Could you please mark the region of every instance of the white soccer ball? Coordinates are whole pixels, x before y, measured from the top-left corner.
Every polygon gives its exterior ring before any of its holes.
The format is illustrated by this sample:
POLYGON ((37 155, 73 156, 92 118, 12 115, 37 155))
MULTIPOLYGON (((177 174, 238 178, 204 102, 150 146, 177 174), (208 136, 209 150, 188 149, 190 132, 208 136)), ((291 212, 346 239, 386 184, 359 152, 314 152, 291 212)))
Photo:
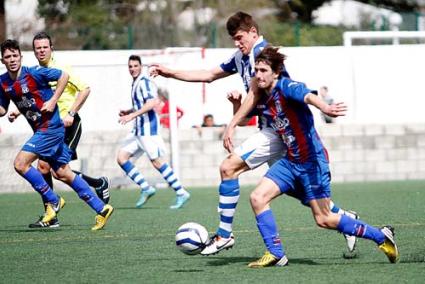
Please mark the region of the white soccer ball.
POLYGON ((194 255, 200 253, 205 247, 208 240, 208 232, 205 227, 197 223, 193 222, 188 222, 179 227, 177 231, 175 236, 176 242, 177 247, 184 253, 190 255, 194 255))

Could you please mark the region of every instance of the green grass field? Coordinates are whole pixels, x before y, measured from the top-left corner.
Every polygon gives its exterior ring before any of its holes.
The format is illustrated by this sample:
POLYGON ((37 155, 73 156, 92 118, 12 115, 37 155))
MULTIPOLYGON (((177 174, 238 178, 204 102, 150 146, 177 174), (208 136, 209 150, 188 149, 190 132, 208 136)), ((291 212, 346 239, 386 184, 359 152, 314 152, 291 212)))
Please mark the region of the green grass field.
POLYGON ((279 225, 282 239, 290 262, 289 266, 281 268, 249 269, 247 263, 261 256, 265 250, 259 234, 248 202, 249 188, 243 188, 234 227, 236 244, 233 249, 208 257, 183 255, 175 246, 174 233, 181 224, 192 221, 202 224, 212 233, 218 224, 217 205, 217 192, 215 188, 192 188, 192 199, 183 210, 174 211, 167 208, 175 199, 171 190, 161 190, 152 198, 144 209, 135 209, 134 205, 138 195, 137 191, 112 191, 112 204, 116 210, 105 230, 91 233, 90 229, 94 222, 94 213, 79 200, 74 192, 61 193, 68 203, 60 214, 61 228, 45 230, 31 230, 26 227, 42 212, 38 195, 32 192, 25 194, 0 194, 0 283, 56 282, 67 283, 202 283, 206 282, 223 283, 387 283, 425 283, 425 182, 408 182, 335 184, 333 190, 333 198, 341 207, 356 210, 364 221, 377 226, 392 224, 396 230, 396 238, 401 254, 401 261, 397 264, 390 264, 384 254, 379 251, 371 241, 360 240, 358 244, 358 257, 350 260, 341 258, 346 246, 343 237, 338 233, 317 228, 314 223, 309 210, 294 200, 285 196, 277 199, 273 204, 273 209, 279 225))

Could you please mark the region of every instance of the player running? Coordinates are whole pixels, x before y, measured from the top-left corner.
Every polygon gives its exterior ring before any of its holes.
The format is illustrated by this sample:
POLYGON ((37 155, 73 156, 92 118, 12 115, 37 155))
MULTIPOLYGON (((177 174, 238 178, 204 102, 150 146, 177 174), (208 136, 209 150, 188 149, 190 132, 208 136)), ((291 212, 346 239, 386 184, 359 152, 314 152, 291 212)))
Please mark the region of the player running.
MULTIPOLYGON (((207 255, 215 254, 222 250, 233 247, 235 242, 232 232, 233 219, 240 195, 239 175, 249 170, 253 170, 265 163, 271 165, 285 154, 286 148, 280 136, 275 134, 269 123, 263 117, 259 115, 259 131, 250 137, 226 157, 220 166, 221 183, 219 187, 219 202, 218 209, 220 216, 219 228, 208 245, 200 254, 207 255)), ((153 65, 151 69, 151 76, 159 75, 184 81, 193 82, 210 82, 238 73, 241 77, 249 98, 249 90, 251 79, 255 74, 254 65, 255 58, 268 43, 259 33, 258 25, 250 15, 243 12, 237 12, 229 18, 226 24, 227 30, 238 49, 229 60, 210 70, 173 70, 161 65, 153 65)), ((349 252, 354 252, 356 244, 356 237, 345 236, 349 252)), ((331 202, 333 212, 345 214, 357 219, 357 214, 339 208, 331 202)), ((229 98, 232 102, 234 94, 229 94, 229 98)), ((284 67, 282 73, 287 74, 284 67)))
POLYGON ((96 213, 96 223, 91 230, 98 230, 103 228, 114 210, 112 206, 106 204, 91 191, 88 184, 79 176, 72 172, 68 164, 71 158, 71 151, 64 143, 65 127, 60 117, 57 102, 67 84, 69 77, 67 73, 57 69, 38 66, 29 68, 21 65, 22 61, 21 51, 18 42, 14 40, 6 40, 1 45, 2 62, 8 71, 0 76, 0 116, 4 116, 7 112, 10 101, 14 102, 20 113, 24 115, 34 132, 33 136, 26 142, 15 158, 14 165, 16 171, 32 185, 46 203, 45 215, 40 220, 44 223, 48 223, 55 219, 59 211, 65 204, 65 200, 57 195, 46 182, 40 172, 30 165, 37 159, 47 162, 52 169, 55 177, 72 187, 79 197, 89 205, 96 213), (49 84, 53 81, 58 81, 54 94, 49 84))
POLYGON ((132 131, 126 138, 117 155, 117 161, 120 166, 131 179, 141 187, 141 192, 140 197, 136 204, 136 208, 142 208, 149 198, 155 194, 156 190, 153 186, 149 185, 142 174, 134 165, 129 158, 138 158, 146 153, 152 164, 167 182, 175 191, 176 195, 176 199, 175 204, 171 205, 169 209, 180 209, 189 200, 190 194, 183 187, 172 169, 163 159, 165 152, 165 148, 163 140, 160 134, 160 121, 157 113, 155 109, 160 103, 157 92, 157 88, 150 79, 142 74, 142 67, 141 58, 136 55, 130 55, 128 62, 128 66, 129 72, 133 79, 131 94, 133 108, 126 110, 121 110, 119 114, 119 123, 124 124, 134 120, 134 126, 132 131))
POLYGON ((288 150, 285 157, 281 159, 271 167, 250 196, 251 205, 256 217, 257 225, 267 249, 265 255, 258 260, 247 265, 252 268, 287 265, 288 261, 279 236, 276 222, 270 207, 271 201, 282 194, 299 195, 303 204, 308 204, 311 209, 317 225, 323 228, 336 230, 341 233, 367 239, 373 240, 387 256, 391 263, 399 261, 399 254, 394 238, 394 231, 392 227, 388 226, 378 229, 360 220, 333 213, 330 209, 330 198, 331 194, 330 183, 331 178, 327 153, 314 127, 314 120, 308 104, 312 105, 331 117, 335 117, 345 115, 347 107, 342 103, 329 105, 312 92, 302 83, 297 82, 283 76, 280 71, 285 57, 279 53, 278 48, 266 47, 255 59, 255 80, 252 81, 253 99, 245 100, 238 112, 229 124, 223 139, 226 149, 232 151, 232 138, 234 129, 239 121, 244 118, 257 105, 257 101, 264 101, 263 115, 270 123, 277 134, 282 136, 288 150))

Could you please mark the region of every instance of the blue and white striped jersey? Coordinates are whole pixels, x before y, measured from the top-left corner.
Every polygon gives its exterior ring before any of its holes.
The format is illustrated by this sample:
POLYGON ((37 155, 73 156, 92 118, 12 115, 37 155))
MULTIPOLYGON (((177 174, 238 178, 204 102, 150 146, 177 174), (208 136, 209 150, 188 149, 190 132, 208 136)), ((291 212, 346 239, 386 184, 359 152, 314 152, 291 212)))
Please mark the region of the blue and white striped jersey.
POLYGON ((237 50, 230 59, 220 65, 223 71, 227 72, 232 74, 239 73, 243 81, 244 86, 246 92, 248 92, 251 80, 251 78, 255 76, 255 69, 254 71, 255 63, 255 57, 269 44, 261 35, 255 43, 249 55, 243 55, 241 51, 237 50))
MULTIPOLYGON (((133 109, 136 111, 142 108, 146 101, 150 99, 157 98, 157 88, 155 84, 147 77, 142 74, 133 81, 131 93, 133 109)), ((151 136, 160 134, 160 123, 158 114, 152 109, 142 115, 138 116, 135 120, 134 125, 132 132, 134 135, 143 136, 151 136)))

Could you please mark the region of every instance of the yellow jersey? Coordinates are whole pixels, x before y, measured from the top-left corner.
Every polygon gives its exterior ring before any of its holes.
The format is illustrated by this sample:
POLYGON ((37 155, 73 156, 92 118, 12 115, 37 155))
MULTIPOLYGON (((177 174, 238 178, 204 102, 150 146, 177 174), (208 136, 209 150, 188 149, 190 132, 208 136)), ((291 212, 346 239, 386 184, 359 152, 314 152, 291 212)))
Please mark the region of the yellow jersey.
MULTIPOLYGON (((72 73, 72 70, 70 66, 58 65, 55 61, 52 56, 47 66, 47 67, 59 69, 66 72, 69 76, 68 82, 62 94, 57 102, 60 113, 60 117, 63 119, 68 113, 75 101, 78 93, 83 90, 87 88, 88 86, 72 73)), ((49 83, 53 90, 57 89, 56 88, 57 82, 51 82, 49 83)))

